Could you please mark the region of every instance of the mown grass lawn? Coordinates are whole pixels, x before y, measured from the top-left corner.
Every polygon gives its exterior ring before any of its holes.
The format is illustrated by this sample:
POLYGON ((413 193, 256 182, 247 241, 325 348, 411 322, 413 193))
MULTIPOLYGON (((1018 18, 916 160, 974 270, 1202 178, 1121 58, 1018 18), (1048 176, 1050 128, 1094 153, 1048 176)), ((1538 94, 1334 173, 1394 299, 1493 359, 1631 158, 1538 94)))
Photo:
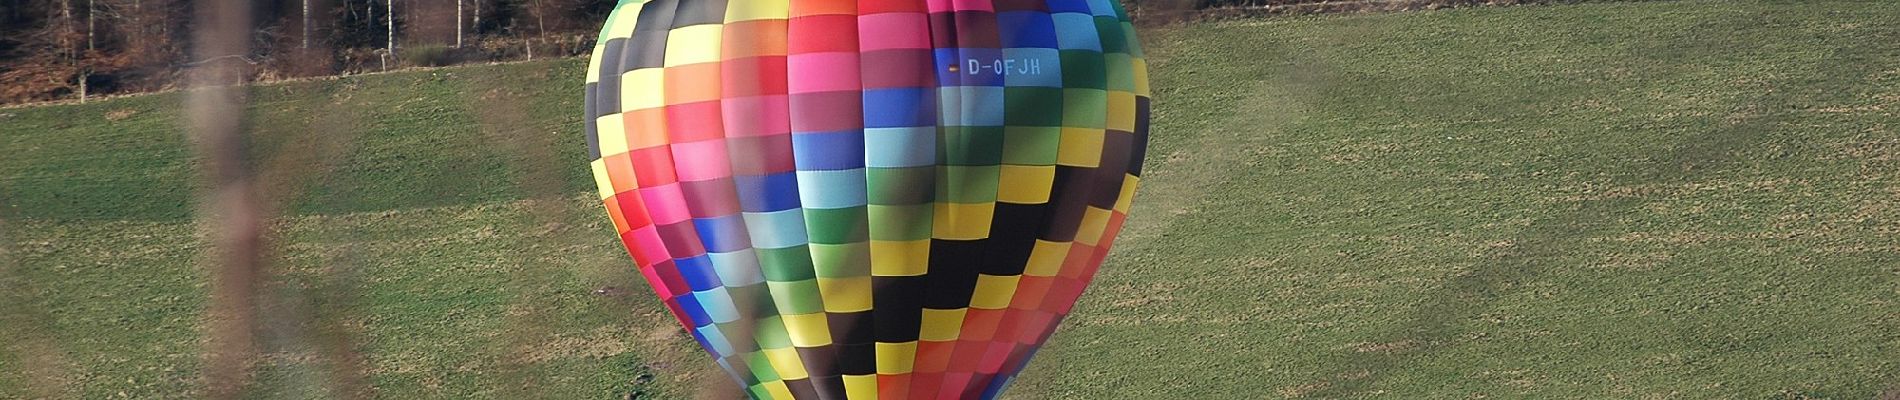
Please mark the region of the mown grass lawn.
MULTIPOLYGON (((1868 398, 1900 387, 1900 2, 1683 1, 1539 6, 1213 22, 1147 30, 1158 104, 1146 184, 1118 248, 1075 313, 1011 391, 1014 398, 1868 398)), ((253 398, 329 397, 327 390, 361 388, 387 398, 524 398, 687 397, 720 379, 643 288, 590 196, 578 129, 580 59, 425 71, 264 86, 253 89, 256 166, 276 211, 266 348, 253 398)), ((192 398, 198 393, 203 310, 207 295, 203 233, 193 219, 194 170, 174 94, 82 104, 0 110, 0 354, 0 398, 192 398)))

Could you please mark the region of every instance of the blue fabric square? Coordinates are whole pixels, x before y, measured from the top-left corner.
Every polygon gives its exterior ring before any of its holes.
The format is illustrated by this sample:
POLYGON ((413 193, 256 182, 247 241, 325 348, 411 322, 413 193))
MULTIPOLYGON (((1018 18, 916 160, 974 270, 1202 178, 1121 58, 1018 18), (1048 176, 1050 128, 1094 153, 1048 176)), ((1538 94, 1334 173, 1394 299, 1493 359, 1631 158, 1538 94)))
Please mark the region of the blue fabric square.
POLYGON ((792 134, 793 150, 797 170, 843 170, 863 167, 863 159, 864 149, 862 132, 855 131, 831 132, 797 133, 792 134))
MULTIPOLYGON (((731 287, 749 286, 765 282, 759 267, 757 256, 751 248, 747 248, 731 252, 716 252, 707 254, 719 275, 723 286, 731 287)), ((748 229, 748 234, 752 230, 748 229)))
POLYGON ((935 124, 934 117, 930 111, 936 108, 933 88, 894 88, 892 89, 869 89, 864 91, 863 104, 865 124, 866 128, 876 128, 930 126, 935 124))
MULTIPOLYGON (((780 211, 761 213, 743 212, 754 247, 762 249, 779 249, 793 247, 807 244, 809 240, 805 225, 802 209, 789 209, 780 211)), ((758 265, 755 256, 754 265, 758 265)))
POLYGON ((715 324, 732 322, 741 318, 728 291, 724 288, 714 288, 714 289, 702 292, 695 292, 694 296, 698 298, 700 303, 715 324))
POLYGON ((743 211, 750 212, 771 212, 800 208, 800 201, 796 176, 792 171, 762 176, 733 176, 743 211))
POLYGON ((1090 50, 1101 51, 1100 36, 1093 15, 1078 13, 1058 13, 1052 15, 1060 49, 1070 50, 1090 50))
POLYGON ((831 209, 863 206, 867 204, 865 188, 867 184, 863 168, 845 170, 835 170, 797 171, 797 177, 802 205, 807 209, 831 209))
POLYGON ((1028 11, 1006 11, 997 14, 998 26, 1001 35, 1003 47, 1014 48, 1032 48, 1036 47, 1047 48, 1057 48, 1056 35, 1053 21, 1049 13, 1028 11))
POLYGON ((675 259, 675 265, 690 288, 695 291, 702 291, 720 287, 721 281, 709 258, 703 255, 692 257, 675 259))
POLYGON ((715 358, 722 357, 733 354, 734 350, 730 345, 729 341, 715 324, 711 326, 698 327, 694 329, 694 335, 702 342, 703 348, 712 353, 715 358))
POLYGON ((1076 13, 1090 13, 1091 9, 1088 4, 1088 0, 1050 0, 1046 2, 1051 13, 1069 12, 1076 13))
POLYGON ((865 133, 866 145, 866 163, 867 167, 886 168, 926 166, 936 164, 936 126, 921 126, 919 127, 887 128, 867 128, 865 133))
POLYGON ((1005 91, 1003 87, 951 87, 942 89, 941 109, 943 114, 940 118, 945 126, 1002 126, 1004 121, 1005 91))
POLYGON ((744 222, 738 214, 714 218, 694 218, 693 222, 703 244, 708 252, 729 252, 749 248, 750 244, 746 237, 744 222))
POLYGON ((1017 61, 1019 67, 1006 76, 1006 86, 1062 87, 1062 64, 1059 50, 1052 48, 1011 48, 1003 50, 1004 58, 1017 61))
POLYGON ((947 67, 939 71, 938 80, 939 87, 963 86, 1000 86, 1003 82, 1003 74, 995 68, 1001 62, 1002 50, 993 48, 982 49, 966 48, 939 48, 932 51, 938 65, 943 65, 947 67))
POLYGON ((680 309, 684 311, 689 323, 696 327, 701 327, 711 325, 711 318, 705 311, 692 294, 688 293, 675 297, 674 301, 678 303, 680 309))

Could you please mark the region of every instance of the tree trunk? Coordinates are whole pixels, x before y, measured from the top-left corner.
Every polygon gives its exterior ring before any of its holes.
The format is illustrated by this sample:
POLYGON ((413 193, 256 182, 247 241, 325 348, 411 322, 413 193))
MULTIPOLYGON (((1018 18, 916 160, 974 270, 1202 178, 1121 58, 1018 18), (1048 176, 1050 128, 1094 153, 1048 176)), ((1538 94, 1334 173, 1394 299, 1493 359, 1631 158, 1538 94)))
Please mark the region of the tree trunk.
POLYGON ((472 17, 473 21, 470 28, 473 32, 471 33, 480 34, 482 11, 482 3, 486 0, 472 0, 474 3, 473 13, 472 17))
POLYGON ((87 43, 87 50, 96 50, 95 29, 95 17, 96 11, 95 4, 95 0, 87 0, 87 29, 86 33, 87 43))
POLYGON ((386 0, 386 27, 387 31, 386 38, 386 50, 390 58, 396 56, 396 31, 394 21, 395 15, 394 0, 386 0))
POLYGON ((71 0, 61 0, 59 7, 59 14, 60 18, 58 31, 56 37, 62 52, 75 52, 69 40, 69 35, 74 28, 74 18, 72 15, 72 5, 71 0))
POLYGON ((463 46, 464 40, 464 0, 455 0, 456 4, 456 34, 454 47, 459 49, 463 46))
POLYGON ((301 34, 302 38, 301 43, 301 48, 307 50, 310 46, 311 0, 302 0, 302 13, 301 34))

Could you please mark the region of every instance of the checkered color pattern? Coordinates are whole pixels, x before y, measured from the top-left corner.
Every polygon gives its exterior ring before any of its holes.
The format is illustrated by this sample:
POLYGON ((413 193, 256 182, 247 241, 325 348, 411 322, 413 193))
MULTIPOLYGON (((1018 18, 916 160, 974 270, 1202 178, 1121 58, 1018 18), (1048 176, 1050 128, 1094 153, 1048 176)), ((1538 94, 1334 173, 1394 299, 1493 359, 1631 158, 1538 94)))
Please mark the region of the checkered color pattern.
POLYGON ((996 397, 1025 365, 1088 285, 1122 225, 1142 170, 1150 104, 1145 61, 1126 13, 1112 0, 622 0, 604 26, 587 75, 586 127, 591 164, 603 204, 639 270, 679 322, 754 399, 936 399, 996 397))

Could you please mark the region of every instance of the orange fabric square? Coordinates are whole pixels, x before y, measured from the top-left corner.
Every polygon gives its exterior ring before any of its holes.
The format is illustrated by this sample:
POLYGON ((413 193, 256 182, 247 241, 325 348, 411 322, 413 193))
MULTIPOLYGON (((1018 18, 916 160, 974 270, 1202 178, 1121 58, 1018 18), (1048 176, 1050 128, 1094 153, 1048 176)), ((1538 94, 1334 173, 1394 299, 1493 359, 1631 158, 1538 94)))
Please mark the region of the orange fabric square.
POLYGON ((790 12, 790 17, 797 18, 802 16, 823 15, 843 15, 855 18, 858 12, 858 0, 802 0, 791 3, 790 12))
POLYGON ((1015 310, 1032 310, 1037 308, 1041 303, 1055 277, 1022 276, 1019 281, 1016 293, 1011 302, 1010 309, 1015 310))
POLYGON ((783 56, 787 54, 786 47, 787 20, 765 19, 763 20, 750 20, 725 24, 722 34, 722 59, 728 60, 764 56, 783 56))
POLYGON ((949 364, 955 341, 919 341, 913 373, 944 372, 949 364))
POLYGON ((626 122, 625 126, 629 149, 636 150, 668 144, 666 108, 662 107, 631 111, 623 114, 626 122))
POLYGON ((603 163, 607 171, 613 192, 617 194, 627 192, 638 188, 631 162, 626 152, 603 157, 603 163))
POLYGON ((664 73, 666 83, 663 87, 666 104, 679 104, 719 100, 721 95, 720 86, 721 63, 699 63, 695 64, 665 68, 664 73))
POLYGON ((880 374, 878 377, 878 388, 879 398, 884 399, 904 399, 908 397, 910 383, 912 375, 908 374, 896 375, 888 375, 880 374))
POLYGON ((968 310, 959 336, 961 340, 981 342, 992 340, 998 326, 1007 310, 973 309, 968 310))
POLYGON ((1058 274, 1059 277, 1073 279, 1079 277, 1080 275, 1087 266, 1087 262, 1094 257, 1094 252, 1095 248, 1081 243, 1075 243, 1070 247, 1070 251, 1064 260, 1061 270, 1058 274))
POLYGON ((618 194, 602 201, 608 211, 610 218, 614 225, 617 233, 623 234, 630 231, 631 229, 623 215, 617 200, 618 194))

